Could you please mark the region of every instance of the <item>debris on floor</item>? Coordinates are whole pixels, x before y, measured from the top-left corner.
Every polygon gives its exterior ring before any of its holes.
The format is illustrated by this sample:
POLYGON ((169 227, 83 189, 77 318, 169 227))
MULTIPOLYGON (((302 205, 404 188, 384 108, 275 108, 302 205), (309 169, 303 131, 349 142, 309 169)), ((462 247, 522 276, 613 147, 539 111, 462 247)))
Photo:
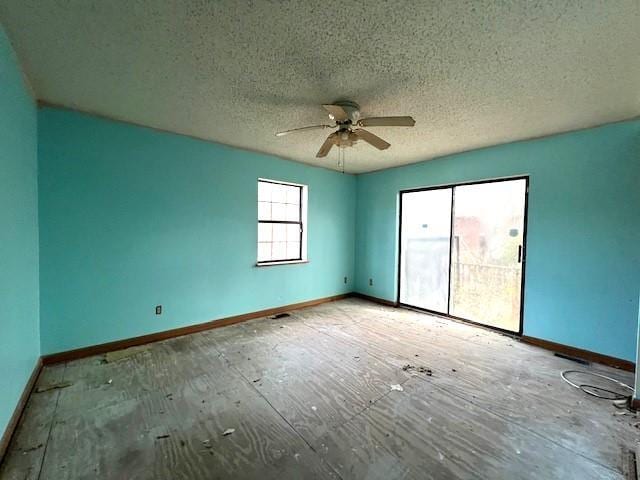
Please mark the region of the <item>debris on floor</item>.
POLYGON ((123 350, 119 350, 111 352, 106 353, 103 359, 103 363, 112 363, 149 351, 152 345, 143 345, 141 346, 131 347, 123 350))
POLYGON ((416 366, 408 364, 402 367, 403 372, 404 371, 408 371, 422 373, 426 374, 428 376, 432 376, 432 370, 426 367, 422 366, 416 366))
POLYGON ((233 434, 235 431, 235 429, 231 428, 227 428, 222 434, 223 436, 227 436, 233 434))
POLYGON ((35 391, 35 393, 41 393, 53 390, 59 389, 63 389, 73 385, 73 383, 71 382, 60 382, 52 384, 37 387, 35 391))
POLYGON ((572 387, 576 388, 589 395, 600 399, 612 401, 623 401, 628 409, 631 410, 631 398, 634 392, 633 387, 615 378, 591 371, 569 370, 565 370, 560 373, 561 378, 572 387), (601 385, 585 383, 585 380, 579 380, 575 378, 572 380, 568 377, 569 373, 572 376, 576 375, 589 378, 593 381, 597 381, 601 385), (607 388, 601 386, 603 381, 607 383, 607 388))
POLYGON ((156 436, 156 439, 165 439, 170 437, 170 435, 169 434, 166 434, 162 435, 156 436))
POLYGON ((616 400, 612 402, 615 407, 621 409, 627 409, 630 405, 631 401, 631 397, 630 397, 622 399, 616 400))
POLYGON ((268 318, 273 319, 278 319, 283 318, 290 317, 290 314, 288 313, 278 313, 280 314, 276 314, 268 318))
POLYGON ((23 454, 27 454, 29 452, 37 450, 43 447, 43 444, 41 443, 36 446, 28 448, 23 450, 23 454))
POLYGON ((394 391, 400 391, 400 392, 404 391, 404 388, 399 384, 392 384, 394 385, 390 385, 391 390, 394 391))
POLYGON ((626 409, 624 410, 618 410, 613 412, 613 416, 629 416, 635 418, 639 417, 638 416, 637 412, 632 410, 626 409))

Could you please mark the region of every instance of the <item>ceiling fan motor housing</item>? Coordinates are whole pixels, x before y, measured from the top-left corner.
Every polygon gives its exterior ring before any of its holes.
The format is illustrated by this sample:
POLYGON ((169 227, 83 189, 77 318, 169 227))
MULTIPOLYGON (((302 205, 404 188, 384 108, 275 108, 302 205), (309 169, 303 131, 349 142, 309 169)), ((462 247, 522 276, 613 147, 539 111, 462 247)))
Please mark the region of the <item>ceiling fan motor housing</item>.
POLYGON ((330 119, 335 121, 337 126, 339 127, 336 145, 341 148, 351 147, 356 144, 358 139, 356 135, 353 134, 352 127, 357 124, 357 123, 360 118, 360 108, 358 104, 354 102, 345 100, 334 102, 334 105, 340 106, 346 113, 348 118, 345 120, 337 120, 333 115, 329 115, 330 119))
POLYGON ((339 101, 334 103, 334 105, 337 105, 343 108, 343 110, 347 113, 348 119, 344 121, 335 120, 335 118, 330 114, 331 121, 334 119, 338 125, 351 123, 349 124, 355 125, 360 118, 360 108, 358 104, 354 102, 350 101, 339 101))

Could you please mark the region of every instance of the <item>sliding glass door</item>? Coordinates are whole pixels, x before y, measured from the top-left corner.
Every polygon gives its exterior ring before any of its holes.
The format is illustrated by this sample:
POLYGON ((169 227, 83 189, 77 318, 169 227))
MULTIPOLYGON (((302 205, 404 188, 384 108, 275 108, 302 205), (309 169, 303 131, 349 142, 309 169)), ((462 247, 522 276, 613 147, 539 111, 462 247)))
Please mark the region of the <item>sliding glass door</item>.
POLYGON ((449 274, 451 219, 451 205, 452 193, 450 188, 424 191, 403 193, 401 220, 402 229, 401 248, 402 259, 400 273, 401 279, 400 302, 440 313, 447 313, 449 274))
POLYGON ((521 178, 401 192, 399 302, 403 304, 514 332, 521 332, 521 309, 527 179, 521 178))

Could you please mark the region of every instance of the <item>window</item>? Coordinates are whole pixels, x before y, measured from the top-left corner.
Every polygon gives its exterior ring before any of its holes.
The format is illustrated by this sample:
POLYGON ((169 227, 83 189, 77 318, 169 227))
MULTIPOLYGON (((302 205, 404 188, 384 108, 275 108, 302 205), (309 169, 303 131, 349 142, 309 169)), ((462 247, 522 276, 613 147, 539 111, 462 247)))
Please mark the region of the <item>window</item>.
POLYGON ((264 179, 258 179, 258 246, 257 259, 258 265, 265 265, 290 262, 300 262, 306 260, 306 233, 305 228, 307 187, 303 185, 293 184, 264 179))

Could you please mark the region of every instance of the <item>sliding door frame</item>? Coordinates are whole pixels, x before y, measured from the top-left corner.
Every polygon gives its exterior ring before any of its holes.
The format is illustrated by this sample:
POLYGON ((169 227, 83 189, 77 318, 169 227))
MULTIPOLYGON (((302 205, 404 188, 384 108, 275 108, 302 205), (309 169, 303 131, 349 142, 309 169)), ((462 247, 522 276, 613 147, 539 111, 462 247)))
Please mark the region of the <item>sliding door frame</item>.
POLYGON ((511 177, 504 177, 493 179, 465 182, 399 190, 398 252, 397 277, 397 293, 396 304, 399 306, 420 311, 442 317, 457 320, 495 330, 510 335, 522 336, 523 332, 525 289, 525 276, 527 249, 529 174, 511 177), (472 185, 496 183, 515 180, 525 180, 525 188, 522 250, 521 257, 520 307, 519 316, 519 326, 517 332, 492 326, 450 314, 451 308, 451 279, 454 219, 455 213, 455 187, 472 185), (403 194, 407 193, 428 191, 441 189, 452 189, 449 249, 449 259, 447 312, 445 313, 435 311, 402 303, 400 300, 401 286, 402 238, 402 208, 403 194))

